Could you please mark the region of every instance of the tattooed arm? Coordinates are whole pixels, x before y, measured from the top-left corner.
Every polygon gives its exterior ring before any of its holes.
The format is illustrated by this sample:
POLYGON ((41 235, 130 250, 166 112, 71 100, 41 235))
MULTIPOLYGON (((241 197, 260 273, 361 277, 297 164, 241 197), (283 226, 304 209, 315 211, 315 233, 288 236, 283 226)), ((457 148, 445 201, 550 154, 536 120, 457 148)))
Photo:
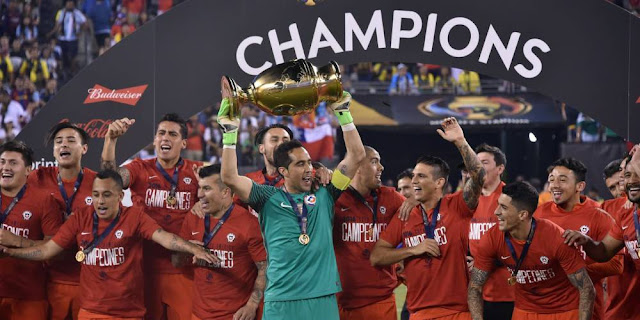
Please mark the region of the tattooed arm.
POLYGON ((0 252, 11 257, 28 260, 41 261, 48 260, 62 252, 63 248, 61 247, 53 241, 50 240, 40 244, 31 247, 25 248, 8 248, 0 246, 0 252))
POLYGON ((155 231, 152 236, 152 240, 157 243, 169 250, 188 253, 194 255, 194 258, 197 259, 203 260, 209 263, 215 263, 219 262, 218 258, 216 257, 210 252, 202 247, 187 241, 176 235, 172 233, 164 231, 161 227, 155 231))
POLYGON ((263 298, 266 285, 266 273, 267 261, 256 262, 256 266, 258 269, 258 274, 255 282, 253 291, 247 303, 234 314, 233 319, 242 319, 253 320, 256 316, 256 312, 259 305, 263 298))
POLYGON ((485 171, 475 152, 466 141, 463 131, 455 118, 451 117, 443 120, 442 125, 442 129, 437 130, 441 137, 446 140, 455 144, 461 154, 467 171, 468 171, 471 178, 465 183, 463 190, 463 198, 469 209, 475 209, 478 204, 478 200, 481 194, 483 183, 484 185, 485 171))
POLYGON ((121 176, 123 180, 123 184, 125 188, 128 188, 130 183, 130 173, 128 169, 121 167, 117 167, 116 162, 116 156, 115 151, 117 139, 125 133, 126 133, 130 126, 135 123, 135 119, 122 118, 111 123, 108 128, 108 131, 105 137, 101 158, 101 169, 109 169, 117 171, 121 176))
POLYGON ((472 319, 475 320, 483 320, 483 296, 482 298, 483 287, 490 273, 473 267, 471 271, 469 284, 468 289, 468 304, 472 319))
POLYGON ((572 274, 568 275, 568 277, 573 286, 575 286, 578 290, 580 295, 579 306, 579 320, 591 320, 593 311, 595 296, 595 289, 593 284, 585 268, 582 268, 576 272, 572 274))

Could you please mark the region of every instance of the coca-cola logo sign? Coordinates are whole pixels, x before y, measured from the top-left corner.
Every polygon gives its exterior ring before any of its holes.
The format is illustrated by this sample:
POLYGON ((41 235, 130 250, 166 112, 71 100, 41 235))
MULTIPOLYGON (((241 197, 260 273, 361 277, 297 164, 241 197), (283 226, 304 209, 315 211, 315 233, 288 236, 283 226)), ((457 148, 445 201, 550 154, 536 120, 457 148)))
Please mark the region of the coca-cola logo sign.
POLYGON ((148 86, 149 85, 144 85, 120 89, 110 89, 95 83, 93 88, 88 89, 88 95, 83 104, 99 103, 97 102, 111 101, 134 106, 136 105, 148 86))
MULTIPOLYGON (((105 138, 106 134, 107 134, 109 125, 115 120, 113 119, 91 119, 86 122, 82 123, 73 123, 73 124, 87 132, 90 138, 105 138)), ((68 119, 63 119, 59 122, 73 122, 68 119)))

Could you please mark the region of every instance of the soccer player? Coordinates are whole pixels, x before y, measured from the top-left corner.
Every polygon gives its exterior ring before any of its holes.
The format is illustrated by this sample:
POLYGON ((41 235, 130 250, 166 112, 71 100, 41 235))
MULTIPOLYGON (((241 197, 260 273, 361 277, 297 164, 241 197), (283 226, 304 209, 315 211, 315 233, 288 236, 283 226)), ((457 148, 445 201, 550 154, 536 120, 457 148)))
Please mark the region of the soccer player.
MULTIPOLYGON (((573 158, 563 158, 554 162, 549 168, 549 189, 552 195, 552 201, 539 206, 535 213, 537 217, 549 220, 564 229, 578 230, 597 240, 603 239, 609 232, 614 222, 611 216, 599 208, 599 203, 580 194, 586 187, 585 181, 587 169, 583 163, 573 158)), ((622 255, 607 263, 597 263, 591 259, 581 250, 581 255, 587 264, 587 270, 596 289, 597 295, 594 308, 593 319, 598 320, 604 317, 604 303, 603 280, 607 276, 622 274, 622 255)))
MULTIPOLYGON (((611 276, 607 278, 607 300, 605 303, 605 319, 631 319, 640 313, 640 304, 637 304, 635 299, 640 295, 640 276, 636 271, 633 260, 630 255, 626 254, 624 249, 622 249, 623 259, 623 274, 616 276, 611 276)), ((614 199, 607 200, 602 203, 602 208, 613 216, 616 221, 621 221, 633 215, 633 205, 628 206, 629 202, 624 191, 624 162, 621 158, 620 160, 614 160, 605 167, 603 174, 606 184, 614 199), (618 186, 622 185, 622 191, 618 186)))
MULTIPOLYGON (((105 138, 102 155, 102 169, 116 169, 122 177, 125 188, 130 188, 133 202, 144 207, 146 213, 154 219, 163 229, 173 233, 179 233, 184 219, 197 200, 197 179, 194 168, 202 166, 201 162, 184 159, 180 157, 181 150, 186 148, 187 129, 185 121, 176 114, 167 114, 159 121, 154 140, 154 146, 157 157, 146 160, 137 159, 122 167, 116 168, 115 148, 118 138, 125 134, 135 120, 124 118, 111 123, 105 138)), ((153 242, 146 242, 144 252, 148 258, 144 259, 145 267, 145 298, 147 310, 147 318, 151 320, 161 319, 165 311, 169 320, 189 320, 192 313, 191 304, 192 280, 184 274, 187 270, 174 267, 171 262, 171 252, 153 242)))
POLYGON ((259 130, 255 137, 255 144, 258 148, 259 152, 263 155, 263 160, 265 167, 261 170, 248 173, 245 175, 257 183, 263 185, 267 185, 279 187, 284 184, 282 177, 277 171, 273 157, 275 149, 282 143, 289 141, 293 138, 293 133, 290 128, 282 124, 274 124, 259 130))
POLYGON ((312 162, 308 153, 299 141, 285 142, 275 150, 274 161, 279 173, 283 176, 284 184, 282 188, 260 185, 247 178, 238 175, 235 145, 239 120, 229 118, 229 101, 223 98, 218 116, 218 120, 223 130, 223 141, 222 180, 245 202, 258 211, 266 249, 268 253, 267 281, 263 320, 283 319, 334 320, 340 318, 335 295, 341 288, 333 245, 332 232, 335 201, 348 186, 365 157, 365 150, 348 108, 351 97, 346 91, 340 100, 331 106, 342 127, 347 153, 334 173, 330 184, 312 190, 312 162))
POLYGON ((199 171, 199 187, 198 196, 202 207, 206 215, 204 220, 189 214, 185 219, 181 233, 182 238, 206 247, 221 261, 217 264, 199 263, 194 273, 194 285, 193 320, 253 319, 260 316, 257 312, 261 303, 266 283, 266 254, 258 221, 252 214, 242 207, 233 203, 233 194, 229 188, 222 183, 220 176, 220 164, 202 167, 199 171))
POLYGON ((455 144, 462 156, 471 176, 463 191, 443 196, 449 173, 449 167, 445 161, 437 157, 427 156, 419 158, 413 172, 412 182, 416 199, 420 204, 411 211, 408 221, 404 222, 398 218, 393 219, 376 244, 370 258, 373 266, 387 266, 404 260, 407 290, 407 304, 412 320, 436 319, 470 319, 465 295, 469 272, 465 266, 468 243, 469 225, 472 212, 477 206, 485 175, 484 170, 476 155, 465 139, 463 132, 455 118, 448 118, 442 121, 442 130, 438 129, 438 133, 446 140, 455 144), (401 242, 404 248, 396 248, 401 242))
POLYGON ((622 166, 623 159, 619 159, 611 162, 604 168, 603 176, 607 187, 614 199, 621 197, 624 197, 625 190, 624 187, 624 178, 623 173, 624 169, 622 166))
POLYGON ((562 230, 559 226, 545 219, 533 218, 533 213, 536 209, 539 195, 533 186, 525 182, 515 182, 504 187, 498 199, 499 204, 495 212, 498 219, 498 226, 489 230, 481 240, 476 251, 475 262, 468 289, 468 301, 473 320, 484 319, 482 295, 483 287, 489 276, 496 266, 496 260, 506 265, 510 273, 509 277, 501 280, 515 287, 515 306, 512 319, 517 320, 542 319, 547 320, 584 320, 591 319, 595 294, 595 290, 586 270, 585 263, 576 249, 563 245, 562 230))
MULTIPOLYGON (((13 140, 0 145, 0 191, 1 195, 0 204, 0 245, 13 248, 30 247, 40 243, 54 235, 62 223, 62 216, 49 191, 40 189, 37 185, 27 185, 27 178, 31 170, 33 158, 33 151, 23 142, 13 140)), ((45 291, 46 287, 45 272, 42 263, 6 258, 0 260, 0 318, 11 320, 43 320, 47 318, 48 304, 45 291)))
MULTIPOLYGON (((472 257, 474 256, 481 239, 498 221, 494 213, 498 205, 497 199, 502 193, 502 189, 504 185, 500 178, 505 170, 507 160, 505 155, 498 147, 482 144, 474 149, 486 173, 486 177, 482 189, 482 193, 470 224, 469 241, 470 252, 472 257)), ((510 320, 513 312, 514 298, 514 288, 510 286, 503 280, 509 276, 506 266, 502 265, 497 267, 488 279, 484 288, 483 296, 484 302, 484 319, 501 320, 510 320)))
POLYGON ((3 248, 3 252, 11 257, 39 261, 49 260, 67 248, 80 248, 75 257, 82 266, 80 285, 81 308, 78 316, 79 320, 100 319, 142 319, 145 313, 143 298, 142 253, 142 239, 151 240, 171 250, 192 253, 196 258, 212 263, 220 261, 202 247, 186 241, 174 234, 164 231, 155 221, 145 214, 141 206, 124 207, 120 204, 124 196, 122 179, 118 173, 112 170, 105 170, 98 173, 93 183, 92 194, 93 207, 84 208, 74 213, 65 223, 51 240, 28 248, 14 249, 3 248))
POLYGON ((414 194, 412 184, 411 186, 412 174, 412 170, 413 169, 409 168, 399 173, 396 179, 397 181, 397 190, 400 194, 406 198, 413 198, 414 194))
POLYGON ((392 266, 380 267, 372 267, 369 261, 371 251, 381 232, 384 231, 404 201, 404 197, 392 188, 382 186, 381 176, 384 169, 379 153, 371 147, 365 146, 366 157, 358 169, 348 188, 338 199, 335 205, 335 213, 333 233, 334 245, 343 291, 337 294, 341 320, 375 319, 386 320, 396 319, 397 315, 394 292, 398 282, 392 266))
MULTIPOLYGON (((594 260, 600 262, 606 262, 613 258, 618 252, 624 248, 633 261, 635 266, 636 274, 640 267, 639 247, 638 245, 640 225, 639 219, 637 213, 637 207, 640 202, 640 153, 638 152, 639 146, 636 145, 631 151, 631 156, 627 158, 624 173, 625 189, 628 200, 634 203, 634 207, 630 212, 614 215, 616 222, 607 236, 600 241, 596 241, 587 235, 583 234, 578 230, 566 230, 564 235, 566 243, 570 245, 581 246, 588 256, 594 260)), ((637 316, 639 308, 637 303, 632 303, 624 305, 624 310, 620 311, 633 317, 637 316)), ((636 288, 638 283, 628 283, 624 285, 630 288, 636 288)), ((633 296, 634 302, 637 296, 633 296)))
MULTIPOLYGON (((28 183, 52 194, 64 221, 68 219, 71 213, 92 205, 92 185, 96 172, 82 166, 82 157, 88 150, 88 144, 89 136, 84 130, 68 122, 62 122, 53 126, 50 130, 46 140, 47 144, 53 146, 53 155, 58 163, 58 167, 40 167, 29 174, 28 183)), ((70 316, 76 320, 79 309, 79 288, 80 266, 73 257, 78 248, 72 248, 56 259, 49 261, 47 266, 48 278, 47 293, 50 309, 50 320, 63 320, 70 316)))

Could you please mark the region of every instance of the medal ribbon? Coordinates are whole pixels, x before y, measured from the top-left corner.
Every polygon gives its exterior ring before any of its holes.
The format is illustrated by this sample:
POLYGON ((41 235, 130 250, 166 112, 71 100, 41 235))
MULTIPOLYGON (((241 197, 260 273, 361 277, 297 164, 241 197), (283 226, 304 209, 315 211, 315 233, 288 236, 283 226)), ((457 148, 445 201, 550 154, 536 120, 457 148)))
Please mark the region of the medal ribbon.
POLYGON ((636 208, 633 213, 633 217, 634 221, 636 236, 637 243, 637 247, 639 247, 640 249, 640 222, 638 217, 637 208, 636 208))
POLYGON ((307 222, 308 210, 303 201, 301 213, 300 211, 297 204, 292 197, 287 191, 284 191, 285 194, 292 207, 293 210, 297 217, 301 232, 301 234, 307 234, 307 222))
POLYGON ((170 194, 168 194, 172 197, 175 197, 178 181, 178 168, 183 165, 183 160, 184 159, 180 158, 174 169, 173 176, 172 178, 164 169, 156 159, 156 165, 157 170, 162 174, 162 175, 165 179, 167 181, 171 184, 170 194))
POLYGON ((222 226, 225 223, 234 207, 233 203, 227 210, 211 231, 209 233, 210 225, 210 215, 207 214, 204 219, 205 226, 205 230, 203 238, 203 247, 206 248, 222 226))
POLYGON ((262 171, 263 176, 265 181, 263 184, 264 185, 272 186, 276 186, 282 178, 282 176, 278 175, 274 180, 270 180, 267 175, 266 173, 266 169, 265 167, 262 171))
POLYGON ((366 206, 372 213, 373 227, 375 228, 377 222, 378 200, 378 194, 374 191, 376 190, 372 190, 370 194, 373 199, 373 203, 374 205, 372 208, 369 204, 365 198, 356 190, 353 187, 349 186, 348 190, 352 195, 366 206))
POLYGON ((430 239, 434 239, 435 235, 435 230, 438 218, 439 218, 439 212, 440 208, 441 200, 439 200, 432 214, 432 218, 430 222, 427 215, 427 214, 421 204, 420 207, 422 213, 423 223, 425 231, 426 237, 430 239))
MULTIPOLYGON (((12 201, 7 208, 0 216, 0 228, 14 207, 23 196, 25 192, 27 185, 25 184, 16 196, 17 197, 14 197, 12 201)), ((0 208, 2 204, 2 198, 0 195, 0 208)))
POLYGON ((536 224, 536 220, 532 218, 532 224, 525 244, 521 253, 521 256, 518 258, 513 245, 509 236, 508 232, 504 232, 504 237, 512 257, 516 263, 515 269, 511 272, 513 277, 515 277, 523 262, 526 256, 532 241, 533 237, 535 233, 536 224))
POLYGON ((83 169, 81 169, 77 177, 71 197, 67 195, 60 173, 58 173, 57 178, 59 189, 66 206, 65 209, 65 217, 70 215, 72 210, 72 203, 82 182, 83 178, 83 169))
POLYGON ((93 213, 93 239, 86 248, 82 250, 83 253, 88 255, 94 248, 98 246, 115 227, 119 220, 120 216, 120 208, 116 216, 103 232, 102 234, 98 235, 98 230, 99 218, 95 210, 93 213))

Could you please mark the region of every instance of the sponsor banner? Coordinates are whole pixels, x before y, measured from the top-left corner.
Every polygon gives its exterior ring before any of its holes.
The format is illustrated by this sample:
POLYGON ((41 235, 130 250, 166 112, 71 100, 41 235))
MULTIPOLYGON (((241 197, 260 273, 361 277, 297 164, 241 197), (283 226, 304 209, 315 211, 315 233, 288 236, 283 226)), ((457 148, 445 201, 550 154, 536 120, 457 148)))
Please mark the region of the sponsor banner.
POLYGON ((148 86, 149 85, 144 85, 128 88, 116 90, 107 88, 97 84, 94 87, 88 90, 88 95, 83 104, 88 104, 109 101, 117 102, 128 105, 135 106, 148 86))
MULTIPOLYGON (((18 136, 34 147, 38 155, 42 154, 41 138, 52 125, 70 115, 76 123, 96 119, 129 117, 138 120, 124 138, 118 141, 118 159, 126 158, 152 141, 155 123, 167 112, 177 112, 186 118, 220 101, 220 76, 230 75, 242 86, 247 86, 257 73, 276 64, 296 58, 305 58, 320 66, 334 59, 343 65, 366 61, 423 62, 463 68, 514 82, 570 105, 595 118, 618 133, 640 141, 640 126, 629 126, 640 121, 636 102, 640 94, 637 81, 640 67, 637 63, 640 28, 637 18, 606 1, 598 0, 508 0, 467 1, 463 0, 432 0, 426 6, 423 0, 388 1, 384 0, 369 0, 366 6, 335 0, 273 0, 269 1, 247 0, 230 1, 190 0, 153 20, 122 41, 72 79, 18 136), (148 86, 133 105, 133 98, 121 89, 148 86), (90 89, 101 89, 98 103, 85 104, 90 89)), ((92 140, 86 165, 98 167, 101 142, 97 138, 92 140)))

